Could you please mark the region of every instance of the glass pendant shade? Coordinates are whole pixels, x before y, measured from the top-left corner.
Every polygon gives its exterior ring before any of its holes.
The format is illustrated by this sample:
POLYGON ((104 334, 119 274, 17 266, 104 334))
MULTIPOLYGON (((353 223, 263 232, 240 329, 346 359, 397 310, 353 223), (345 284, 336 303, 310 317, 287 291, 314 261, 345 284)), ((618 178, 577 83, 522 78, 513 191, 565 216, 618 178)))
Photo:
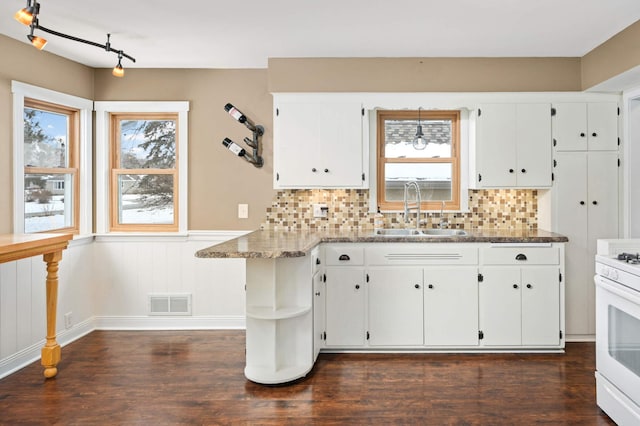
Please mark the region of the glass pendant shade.
POLYGON ((425 138, 423 133, 422 126, 419 124, 417 127, 416 135, 413 140, 412 144, 413 144, 414 149, 419 150, 423 150, 425 149, 427 145, 427 141, 425 138))
POLYGON ((15 19, 19 22, 26 26, 30 26, 33 21, 33 14, 31 10, 30 9, 32 8, 24 8, 15 13, 14 18, 15 19))
POLYGON ((416 150, 424 150, 427 145, 427 140, 425 139, 421 123, 420 116, 421 106, 418 109, 418 123, 417 127, 416 134, 412 142, 413 148, 416 150))
POLYGON ((112 71, 112 75, 116 77, 123 77, 124 75, 124 70, 121 64, 119 62, 118 65, 114 67, 112 71))
POLYGON ((32 35, 28 36, 28 37, 34 47, 35 47, 39 50, 42 50, 45 46, 47 44, 47 40, 43 38, 36 36, 30 36, 32 35))

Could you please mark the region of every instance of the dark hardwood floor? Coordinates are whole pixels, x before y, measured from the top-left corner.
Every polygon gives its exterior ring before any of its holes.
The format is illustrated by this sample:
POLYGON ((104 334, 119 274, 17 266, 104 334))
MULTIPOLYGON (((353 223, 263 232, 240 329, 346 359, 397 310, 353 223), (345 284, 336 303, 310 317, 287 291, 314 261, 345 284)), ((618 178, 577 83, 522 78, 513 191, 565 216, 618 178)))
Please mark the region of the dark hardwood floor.
POLYGON ((356 424, 377 425, 400 424, 479 424, 484 425, 507 424, 518 425, 544 423, 551 424, 605 425, 613 424, 596 405, 594 373, 595 365, 594 345, 589 343, 568 344, 566 354, 321 354, 315 368, 307 378, 286 386, 262 386, 244 379, 244 331, 208 331, 150 332, 96 331, 63 348, 58 377, 46 381, 37 362, 0 381, 0 424, 53 424, 70 425, 135 424, 146 425, 169 424, 356 424))

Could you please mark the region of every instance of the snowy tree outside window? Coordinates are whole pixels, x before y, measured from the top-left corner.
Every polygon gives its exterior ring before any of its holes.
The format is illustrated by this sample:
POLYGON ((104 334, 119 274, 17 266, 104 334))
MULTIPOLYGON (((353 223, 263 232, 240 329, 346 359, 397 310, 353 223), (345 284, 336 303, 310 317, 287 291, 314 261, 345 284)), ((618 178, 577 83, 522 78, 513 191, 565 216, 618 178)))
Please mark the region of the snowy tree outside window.
POLYGON ((166 230, 177 226, 176 216, 177 160, 177 142, 176 138, 177 114, 112 114, 112 129, 117 129, 112 138, 112 230, 130 230, 136 227, 141 230, 166 230))
POLYGON ((24 126, 24 233, 44 232, 56 230, 78 230, 74 219, 77 215, 77 202, 74 190, 77 186, 77 154, 76 149, 77 119, 78 111, 57 105, 26 99, 23 116, 24 126))

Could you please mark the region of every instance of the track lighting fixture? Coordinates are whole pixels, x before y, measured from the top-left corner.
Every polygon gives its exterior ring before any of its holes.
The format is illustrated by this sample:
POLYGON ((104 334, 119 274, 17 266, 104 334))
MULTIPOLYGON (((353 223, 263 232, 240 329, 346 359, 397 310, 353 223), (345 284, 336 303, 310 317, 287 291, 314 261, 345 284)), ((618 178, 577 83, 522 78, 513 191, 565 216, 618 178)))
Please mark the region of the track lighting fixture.
POLYGON ((38 16, 40 11, 40 4, 35 0, 27 0, 27 6, 19 11, 13 16, 17 21, 30 28, 30 33, 26 36, 33 46, 41 50, 46 46, 47 40, 33 34, 36 29, 59 37, 78 42, 98 47, 103 49, 108 52, 115 52, 118 56, 118 63, 113 69, 112 74, 117 77, 124 77, 124 70, 121 63, 122 58, 125 57, 135 63, 135 59, 121 50, 112 48, 110 42, 110 34, 107 34, 107 41, 105 45, 66 34, 44 27, 39 24, 38 16))

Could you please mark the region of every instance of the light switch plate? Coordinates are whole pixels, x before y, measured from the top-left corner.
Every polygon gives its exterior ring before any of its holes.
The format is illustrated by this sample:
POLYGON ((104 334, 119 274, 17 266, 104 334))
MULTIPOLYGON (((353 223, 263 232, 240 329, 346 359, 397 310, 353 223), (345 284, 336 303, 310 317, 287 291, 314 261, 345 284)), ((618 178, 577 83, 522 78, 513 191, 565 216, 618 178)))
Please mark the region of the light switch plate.
POLYGON ((327 204, 313 204, 313 217, 316 218, 327 218, 328 216, 328 208, 327 204))
POLYGON ((248 204, 238 204, 238 218, 243 219, 247 219, 248 217, 248 204))

